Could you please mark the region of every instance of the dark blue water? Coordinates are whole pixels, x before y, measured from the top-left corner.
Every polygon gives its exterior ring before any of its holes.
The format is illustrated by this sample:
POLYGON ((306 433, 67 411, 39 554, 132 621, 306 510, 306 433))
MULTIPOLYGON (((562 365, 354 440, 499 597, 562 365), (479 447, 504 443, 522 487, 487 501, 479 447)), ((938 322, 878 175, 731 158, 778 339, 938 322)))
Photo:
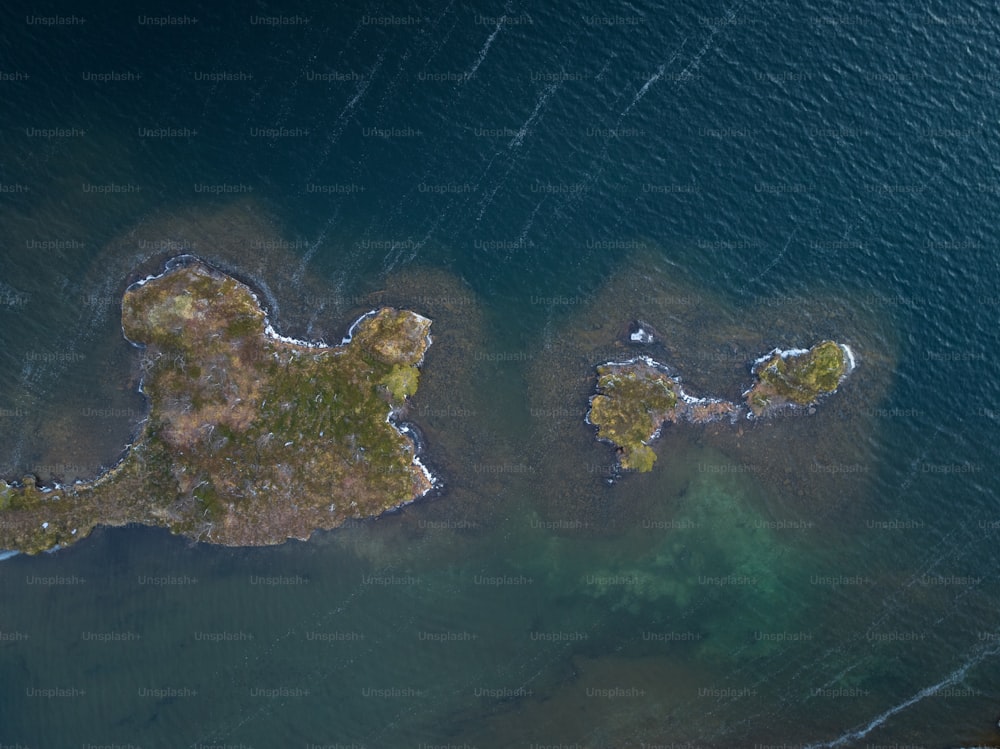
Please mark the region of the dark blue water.
POLYGON ((383 290, 430 312, 420 294, 450 295, 458 314, 439 316, 443 352, 451 329, 480 353, 472 382, 448 382, 446 358, 424 374, 428 460, 449 475, 449 493, 400 515, 272 549, 234 550, 191 545, 156 529, 108 529, 64 552, 0 564, 0 742, 6 745, 449 746, 949 746, 1000 741, 997 443, 998 252, 991 225, 1000 208, 998 14, 992 5, 834 3, 722 2, 462 6, 456 3, 268 6, 6 7, 0 14, 0 384, 0 467, 6 479, 32 472, 47 480, 90 476, 116 459, 143 412, 114 306, 128 282, 180 251, 194 251, 257 283, 284 330, 336 338, 365 294, 383 290), (788 454, 812 483, 719 471, 750 447, 691 433, 665 436, 657 471, 607 487, 586 467, 612 458, 582 432, 551 446, 542 414, 579 407, 580 379, 536 399, 555 340, 582 341, 608 310, 673 320, 680 350, 698 337, 760 336, 772 345, 808 345, 813 334, 863 341, 860 381, 811 428, 786 421, 747 433, 764 451, 779 427, 801 436, 788 454), (642 300, 680 289, 698 301, 673 315, 642 300), (816 477, 853 450, 825 490, 816 477), (868 417, 838 428, 837 408, 868 417), (756 579, 753 585, 699 582, 731 576, 756 579), (775 524, 791 517, 814 524, 798 531, 775 524))

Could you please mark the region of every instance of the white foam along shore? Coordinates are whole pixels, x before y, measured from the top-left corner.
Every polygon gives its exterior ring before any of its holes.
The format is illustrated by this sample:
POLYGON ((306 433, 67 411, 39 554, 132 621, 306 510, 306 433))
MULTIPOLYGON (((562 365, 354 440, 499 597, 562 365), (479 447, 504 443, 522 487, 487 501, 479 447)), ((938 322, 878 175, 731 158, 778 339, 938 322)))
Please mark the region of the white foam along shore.
POLYGON ((424 496, 431 491, 443 487, 443 482, 431 472, 421 460, 418 453, 422 450, 422 445, 413 427, 405 422, 398 422, 394 420, 395 412, 391 411, 385 420, 402 436, 408 439, 413 446, 411 462, 418 467, 430 485, 429 487, 412 500, 402 504, 408 504, 416 499, 424 496))
POLYGON ((847 359, 848 365, 844 376, 845 376, 854 370, 858 364, 854 353, 850 346, 846 344, 839 344, 847 359))
MULTIPOLYGON (((753 365, 754 370, 762 364, 768 361, 775 355, 780 355, 783 360, 793 356, 798 356, 809 353, 810 349, 803 349, 799 348, 785 349, 776 348, 768 353, 754 360, 753 365)), ((844 373, 841 377, 841 381, 857 367, 857 360, 853 351, 849 345, 840 343, 838 345, 846 357, 847 365, 844 373)))
POLYGON ((809 353, 809 349, 794 348, 788 349, 775 348, 768 353, 754 360, 753 365, 754 370, 758 366, 768 361, 776 355, 780 355, 783 360, 793 356, 798 356, 809 353))

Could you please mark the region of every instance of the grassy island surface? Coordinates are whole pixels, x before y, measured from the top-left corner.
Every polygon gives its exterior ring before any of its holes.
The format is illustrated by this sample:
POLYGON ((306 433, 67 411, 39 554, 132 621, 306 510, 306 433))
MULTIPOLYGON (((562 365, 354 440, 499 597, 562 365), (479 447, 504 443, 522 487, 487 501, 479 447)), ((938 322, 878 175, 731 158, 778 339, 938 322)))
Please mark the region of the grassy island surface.
POLYGON ((32 475, 13 485, 0 480, 0 548, 33 553, 69 543, 88 534, 97 525, 156 524, 199 540, 229 545, 268 545, 342 525, 348 519, 375 516, 409 502, 433 488, 433 479, 417 458, 415 443, 394 421, 418 386, 419 366, 430 343, 430 320, 412 312, 385 307, 359 318, 342 345, 329 347, 277 336, 249 287, 193 258, 174 260, 163 274, 129 286, 122 301, 122 329, 128 339, 143 348, 142 390, 149 402, 149 414, 121 463, 92 481, 40 488, 32 475))

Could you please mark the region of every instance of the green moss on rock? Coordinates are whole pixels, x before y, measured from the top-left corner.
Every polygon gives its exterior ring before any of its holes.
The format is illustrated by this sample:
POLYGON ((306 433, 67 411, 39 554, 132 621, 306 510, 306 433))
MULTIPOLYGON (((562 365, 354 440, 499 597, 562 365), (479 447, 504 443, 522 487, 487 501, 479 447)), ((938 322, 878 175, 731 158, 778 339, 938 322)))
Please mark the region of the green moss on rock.
POLYGON ((416 367, 405 365, 395 365, 383 379, 383 383, 395 401, 402 401, 416 392, 419 381, 419 372, 416 367))

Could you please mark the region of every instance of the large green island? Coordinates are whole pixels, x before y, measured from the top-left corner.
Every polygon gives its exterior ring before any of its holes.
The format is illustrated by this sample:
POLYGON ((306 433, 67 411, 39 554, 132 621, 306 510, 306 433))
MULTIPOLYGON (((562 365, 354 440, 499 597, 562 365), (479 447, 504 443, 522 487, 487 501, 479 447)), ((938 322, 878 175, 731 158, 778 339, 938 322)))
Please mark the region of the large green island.
POLYGON ((413 312, 384 307, 355 321, 342 345, 329 347, 278 336, 249 287, 196 259, 184 256, 169 263, 165 272, 128 287, 122 301, 122 328, 127 339, 143 349, 141 389, 149 401, 149 414, 121 462, 92 481, 40 487, 32 475, 12 484, 0 480, 0 548, 33 553, 67 544, 87 535, 95 526, 137 523, 162 526, 194 539, 226 545, 267 545, 308 538, 314 530, 335 528, 350 519, 376 516, 425 495, 437 482, 417 457, 417 445, 409 427, 398 420, 419 383, 419 368, 430 343, 430 320, 413 312))

